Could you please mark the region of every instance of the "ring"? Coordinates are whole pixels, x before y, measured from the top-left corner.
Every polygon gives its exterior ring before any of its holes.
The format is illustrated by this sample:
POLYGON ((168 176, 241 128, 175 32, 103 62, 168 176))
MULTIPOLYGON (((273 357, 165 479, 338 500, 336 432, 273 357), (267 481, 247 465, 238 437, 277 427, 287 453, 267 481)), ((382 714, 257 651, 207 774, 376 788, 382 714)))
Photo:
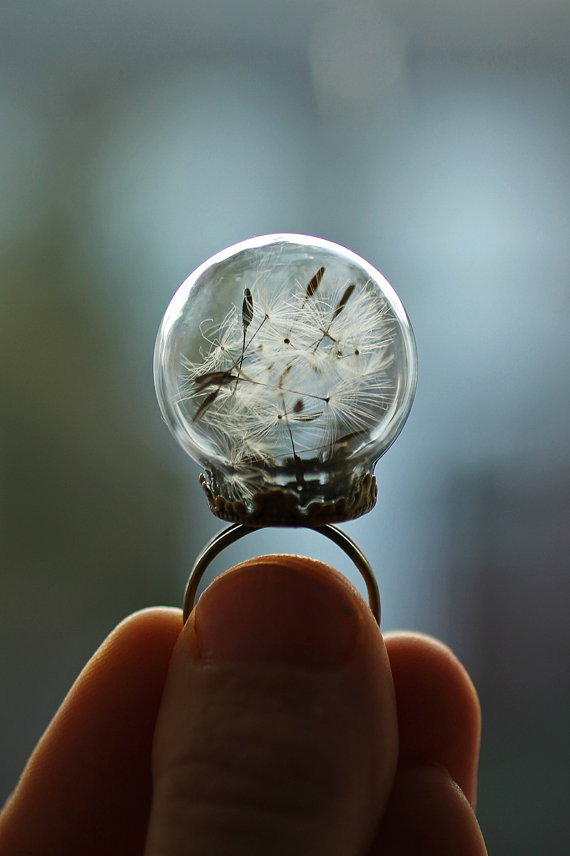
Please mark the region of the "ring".
MULTIPOLYGON (((250 533, 266 527, 253 527, 245 524, 237 523, 229 526, 213 537, 197 557, 189 576, 185 591, 183 603, 183 620, 185 624, 193 608, 198 587, 204 573, 214 558, 227 547, 244 537, 250 533)), ((380 623, 380 598, 377 583, 369 562, 353 540, 335 526, 327 524, 316 527, 308 527, 328 538, 344 551, 358 569, 364 580, 367 590, 369 606, 379 626, 380 623)))

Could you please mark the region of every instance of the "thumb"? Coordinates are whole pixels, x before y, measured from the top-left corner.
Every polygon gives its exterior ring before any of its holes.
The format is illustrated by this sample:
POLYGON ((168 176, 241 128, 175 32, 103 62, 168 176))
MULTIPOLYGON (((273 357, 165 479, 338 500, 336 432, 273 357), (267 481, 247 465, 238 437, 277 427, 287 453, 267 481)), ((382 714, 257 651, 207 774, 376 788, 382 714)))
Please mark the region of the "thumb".
POLYGON ((205 591, 175 645, 153 743, 154 793, 145 856, 173 856, 211 854, 328 854, 363 854, 372 840, 392 786, 397 758, 397 727, 392 677, 384 643, 369 609, 345 578, 319 562, 292 556, 268 556, 244 563, 222 575, 205 591))

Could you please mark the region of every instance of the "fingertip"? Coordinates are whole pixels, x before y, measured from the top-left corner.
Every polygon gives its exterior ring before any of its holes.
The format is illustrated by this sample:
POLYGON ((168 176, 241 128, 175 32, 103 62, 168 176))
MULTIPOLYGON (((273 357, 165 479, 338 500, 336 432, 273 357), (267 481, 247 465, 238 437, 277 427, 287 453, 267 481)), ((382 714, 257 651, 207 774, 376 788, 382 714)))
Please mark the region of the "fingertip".
MULTIPOLYGON (((182 628, 182 611, 177 608, 161 606, 145 608, 134 612, 124 618, 111 632, 88 663, 85 669, 91 669, 99 664, 101 659, 111 656, 125 659, 133 656, 142 657, 147 654, 162 657, 164 650, 171 650, 182 628)), ((80 677, 85 675, 84 669, 80 677)))
POLYGON ((386 635, 385 640, 390 660, 396 693, 400 739, 400 756, 404 761, 443 765, 459 785, 472 805, 475 805, 477 770, 481 724, 480 704, 475 688, 467 671, 449 647, 433 637, 419 633, 397 632, 386 635))
POLYGON ((465 795, 445 768, 436 765, 404 764, 398 770, 390 798, 370 856, 458 856, 486 856, 487 852, 482 834, 473 811, 465 795))

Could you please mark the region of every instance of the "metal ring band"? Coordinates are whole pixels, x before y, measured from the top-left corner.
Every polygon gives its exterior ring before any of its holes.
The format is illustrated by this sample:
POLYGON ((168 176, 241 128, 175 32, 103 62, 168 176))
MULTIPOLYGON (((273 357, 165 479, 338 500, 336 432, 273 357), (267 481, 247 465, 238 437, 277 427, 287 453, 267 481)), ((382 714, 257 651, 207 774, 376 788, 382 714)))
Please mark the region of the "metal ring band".
MULTIPOLYGON (((252 532, 265 527, 251 527, 244 524, 237 523, 229 526, 213 537, 198 556, 192 569, 186 586, 183 603, 183 622, 186 622, 193 608, 196 594, 202 576, 213 559, 227 547, 252 532)), ((378 586, 370 565, 366 558, 353 540, 335 526, 327 524, 319 527, 308 527, 332 540, 336 545, 342 549, 353 562, 363 577, 367 590, 370 608, 378 624, 380 624, 380 600, 378 586)))

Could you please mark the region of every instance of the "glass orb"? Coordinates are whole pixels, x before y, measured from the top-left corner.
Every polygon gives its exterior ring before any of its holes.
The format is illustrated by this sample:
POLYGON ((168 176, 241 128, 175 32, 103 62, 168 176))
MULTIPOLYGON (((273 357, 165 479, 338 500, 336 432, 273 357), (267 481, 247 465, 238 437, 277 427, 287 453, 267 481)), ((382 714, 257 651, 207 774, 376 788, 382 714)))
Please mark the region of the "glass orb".
POLYGON ((155 385, 162 414, 176 440, 204 469, 201 479, 212 511, 221 518, 257 525, 317 525, 350 519, 368 511, 376 501, 375 464, 399 434, 411 408, 418 373, 413 331, 400 300, 385 278, 367 262, 342 246, 317 238, 286 233, 253 238, 222 251, 201 265, 178 289, 167 309, 159 329, 154 356, 155 385))

